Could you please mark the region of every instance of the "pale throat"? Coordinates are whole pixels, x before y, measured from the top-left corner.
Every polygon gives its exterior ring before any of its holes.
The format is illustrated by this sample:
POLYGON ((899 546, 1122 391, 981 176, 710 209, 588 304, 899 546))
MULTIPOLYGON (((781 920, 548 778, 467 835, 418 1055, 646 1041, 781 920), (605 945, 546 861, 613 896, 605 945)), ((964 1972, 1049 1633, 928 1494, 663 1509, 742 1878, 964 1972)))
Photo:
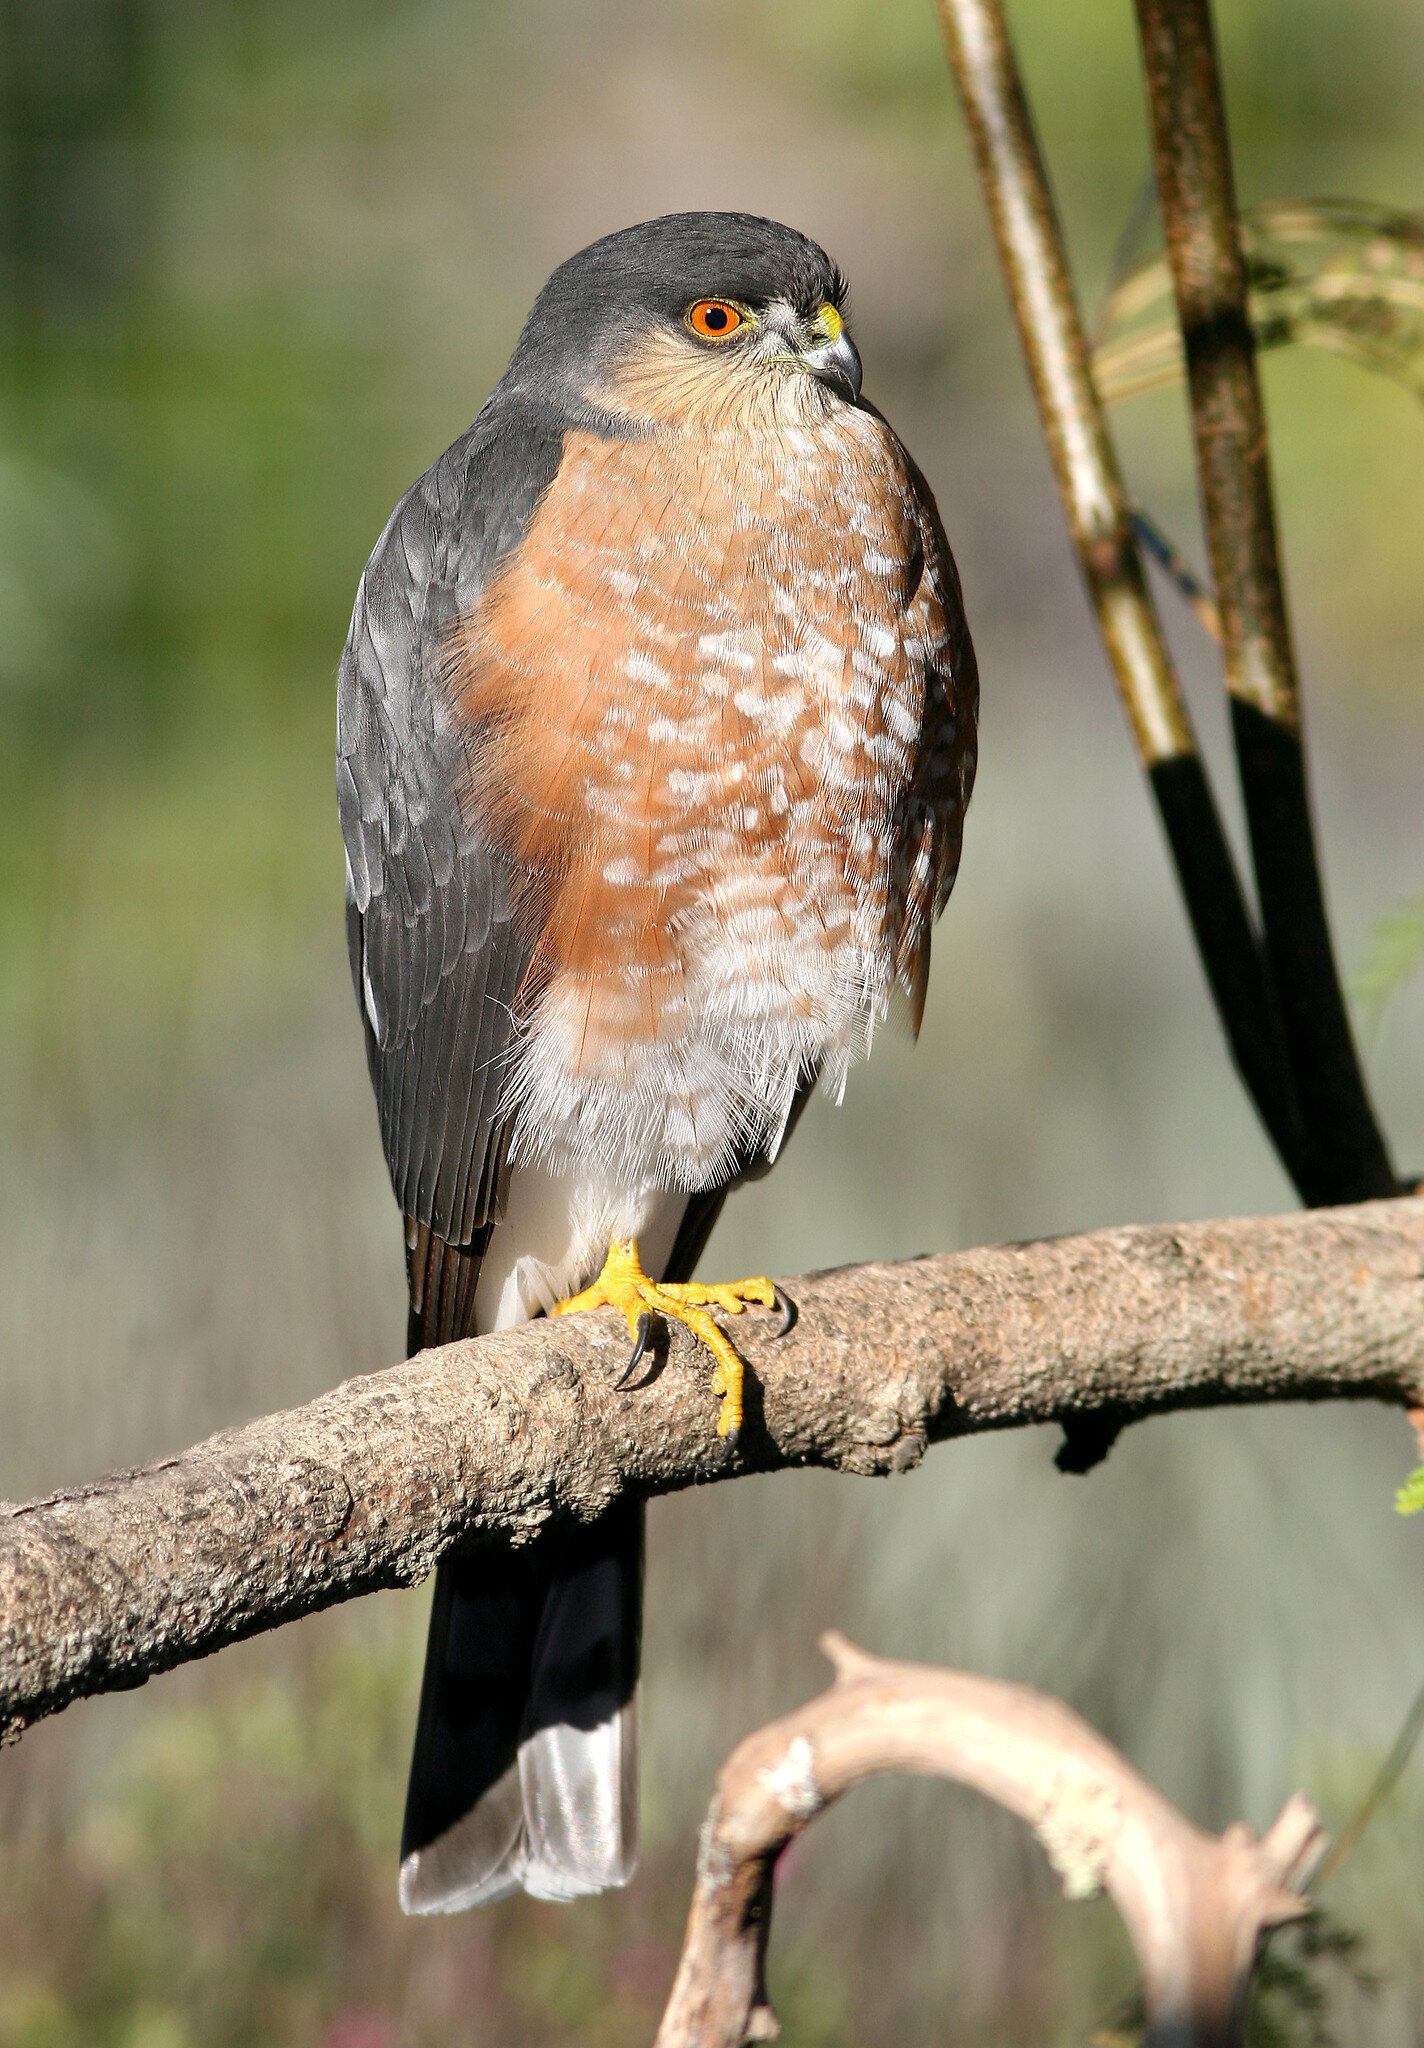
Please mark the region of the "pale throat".
POLYGON ((656 329, 632 348, 614 375, 589 385, 586 396, 601 409, 627 422, 633 431, 662 430, 704 432, 732 429, 743 432, 815 427, 827 423, 837 401, 804 364, 790 355, 763 355, 736 341, 706 348, 665 329, 656 329))

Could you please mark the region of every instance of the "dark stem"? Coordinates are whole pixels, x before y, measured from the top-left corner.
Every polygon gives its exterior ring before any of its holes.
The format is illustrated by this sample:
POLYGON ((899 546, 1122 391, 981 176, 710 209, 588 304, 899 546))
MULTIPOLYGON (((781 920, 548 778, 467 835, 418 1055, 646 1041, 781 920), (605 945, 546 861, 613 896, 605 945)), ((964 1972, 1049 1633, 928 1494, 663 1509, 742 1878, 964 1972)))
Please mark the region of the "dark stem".
POLYGON ((1009 34, 998 0, 937 0, 949 58, 960 91, 1008 289, 1074 547, 1166 833, 1202 962, 1236 1067, 1287 1170, 1303 1195, 1314 1185, 1269 972, 1201 762, 1180 687, 1147 586, 1133 523, 1101 405, 1091 379, 1088 353, 1055 211, 1009 34))
POLYGON ((1198 951, 1218 1010, 1227 1027, 1233 1059, 1280 1158, 1303 1200, 1312 1202, 1311 1151, 1294 1084, 1282 1024, 1270 979, 1225 840, 1201 759, 1193 754, 1153 763, 1148 772, 1175 863, 1198 951))
POLYGON ((1184 343, 1199 477, 1240 772, 1269 964, 1308 1143, 1297 1182, 1311 1205, 1385 1195, 1400 1186, 1370 1105, 1334 960, 1310 812, 1296 677, 1277 548, 1266 426, 1257 372, 1227 128, 1208 0, 1137 0, 1160 200, 1184 343))

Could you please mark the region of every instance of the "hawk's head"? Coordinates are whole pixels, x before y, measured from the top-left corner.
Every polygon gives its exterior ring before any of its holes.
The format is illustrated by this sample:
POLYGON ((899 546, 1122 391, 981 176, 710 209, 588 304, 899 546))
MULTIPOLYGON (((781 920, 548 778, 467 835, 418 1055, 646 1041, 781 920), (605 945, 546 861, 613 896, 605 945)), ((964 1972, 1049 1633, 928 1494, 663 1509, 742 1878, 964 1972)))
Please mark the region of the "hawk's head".
POLYGON ((769 220, 732 212, 668 215, 609 235, 568 260, 553 273, 530 314, 507 375, 506 386, 555 398, 574 412, 611 412, 653 422, 717 413, 755 393, 855 404, 859 399, 862 365, 844 321, 845 281, 824 250, 801 234, 769 220))

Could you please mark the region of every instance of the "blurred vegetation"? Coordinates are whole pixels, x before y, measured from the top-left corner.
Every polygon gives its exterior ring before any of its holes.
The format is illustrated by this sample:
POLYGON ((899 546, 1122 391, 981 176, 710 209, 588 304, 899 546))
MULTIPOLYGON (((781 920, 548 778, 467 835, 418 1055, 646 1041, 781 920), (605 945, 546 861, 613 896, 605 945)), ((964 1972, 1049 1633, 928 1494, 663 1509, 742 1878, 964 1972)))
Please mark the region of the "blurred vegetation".
POLYGON ((1370 936, 1370 943, 1352 978, 1351 992, 1371 1032, 1378 1031, 1387 1008, 1406 988, 1424 964, 1424 896, 1398 904, 1375 921, 1370 936))
MULTIPOLYGON (((0 1870, 0 2041, 4 2048, 387 2048, 439 2048, 467 2037, 494 2044, 542 2041, 613 2048, 649 2040, 673 1980, 691 1874, 692 1844, 654 1846, 635 1913, 608 1899, 574 1915, 521 1898, 499 1915, 418 1923, 391 1911, 391 1845, 399 1830, 410 1689, 418 1677, 419 1642, 407 1627, 399 1637, 328 1633, 315 1653, 237 1685, 199 1685, 187 1705, 145 1717, 82 1794, 54 1784, 1 1808, 8 1838, 0 1870)), ((793 2039, 826 2048, 851 2041, 846 1995, 835 1971, 794 1947, 776 1955, 774 1992, 793 2039)))
MULTIPOLYGON (((0 1788, 0 2045, 10 2048, 434 2048, 469 2038, 499 2048, 534 2041, 618 2048, 651 2038, 677 1963, 694 1846, 654 1828, 641 1880, 630 1898, 590 1901, 575 1913, 523 1899, 474 1918, 411 1922, 392 1909, 390 1847, 399 1825, 409 1694, 418 1674, 419 1638, 408 1611, 395 1628, 324 1629, 300 1654, 232 1679, 187 1676, 187 1701, 139 1716, 78 1782, 35 1777, 0 1788)), ((1396 1805, 1331 1894, 1372 1919, 1372 1944, 1322 1908, 1270 1937, 1256 1985, 1249 2036, 1253 2048, 1324 2048, 1359 2037, 1379 2011, 1424 1992, 1424 1926, 1413 1875, 1424 1808, 1417 1793, 1396 1805)), ((1019 1889, 1051 1932, 1046 1954, 1024 1925, 1005 2010, 956 2016, 955 2040, 1089 2040, 1103 2048, 1131 2048, 1143 2026, 1124 1939, 1103 1904, 1066 1910, 1051 1904, 1037 1863, 1019 1870, 1019 1889)), ((866 2035, 843 1958, 796 1935, 791 1893, 804 1881, 804 1843, 781 1874, 770 1983, 786 2039, 809 2048, 846 2048, 866 2035)), ((1364 1788, 1368 1760, 1338 1753, 1313 1765, 1335 1821, 1364 1788)))
POLYGON ((405 1736, 409 1687, 417 1672, 413 1641, 400 1656, 387 1644, 333 1645, 300 1667, 148 1719, 58 1838, 19 1826, 0 1875, 0 2039, 7 2048, 287 2048, 430 2048, 462 2038, 472 2009, 480 2010, 480 2040, 515 2043, 529 2037, 614 2044, 648 2039, 675 1960, 675 1903, 662 1893, 663 1924, 608 1942, 606 1916, 582 1916, 570 1946, 550 1909, 533 1907, 471 1925, 410 1923, 390 1911, 390 1849, 399 1827, 402 1786, 395 1763, 405 1736))
MULTIPOLYGON (((673 206, 740 204, 797 221, 846 265, 869 383, 932 476, 961 563, 985 681, 983 771, 918 1052, 888 1038, 838 1114, 817 1103, 775 1175, 731 1208, 712 1255, 736 1270, 778 1269, 1121 1219, 1277 1206, 1289 1198, 1231 1078, 1071 572, 926 0, 579 6, 572 0, 0 0, 0 1491, 22 1494, 156 1454, 394 1357, 402 1324, 400 1259, 345 971, 331 768, 331 684, 357 575, 398 493, 474 415, 549 267, 598 232, 673 206)), ((1418 1530, 1389 1511, 1408 1445, 1389 1417, 1185 1417, 1132 1433, 1089 1481, 1054 1476, 1051 1432, 944 1453, 895 1487, 793 1477, 654 1504, 649 1588, 645 1869, 627 1894, 563 1910, 520 1902, 434 1926, 398 1916, 393 1869, 424 1601, 391 1596, 64 1717, 0 1759, 0 2048, 358 2048, 647 2039, 670 1977, 710 1775, 737 1737, 822 1684, 814 1635, 833 1622, 883 1652, 961 1661, 1061 1690, 1206 1824, 1267 1819, 1296 1780, 1343 1817, 1389 1742, 1424 1660, 1418 1530)), ((1404 982, 1408 934, 1369 940, 1372 924, 1418 889, 1424 616, 1418 408, 1345 364, 1281 355, 1266 371, 1333 903, 1364 1011, 1399 984, 1371 1071, 1403 1164, 1424 1162, 1420 982, 1404 982)), ((785 1869, 773 1953, 790 2043, 1081 2041, 1131 1986, 1123 1937, 1105 1906, 1068 1910, 1011 1824, 935 1787, 877 1786, 824 1820, 785 1869)), ((1418 209, 1424 22, 1412 0, 1223 0, 1220 14, 1243 197, 1346 194, 1418 209)), ((1012 9, 1088 307, 1148 165, 1129 8, 1021 0, 1012 9)), ((1424 2025, 1424 1911, 1416 1766, 1325 1901, 1364 1941, 1377 1995, 1305 1957, 1340 2042, 1413 2042, 1424 2025)), ((1120 410, 1132 485, 1199 562, 1181 400, 1166 392, 1120 410)), ((1208 655, 1183 627, 1186 678, 1219 761, 1223 728, 1208 655)))

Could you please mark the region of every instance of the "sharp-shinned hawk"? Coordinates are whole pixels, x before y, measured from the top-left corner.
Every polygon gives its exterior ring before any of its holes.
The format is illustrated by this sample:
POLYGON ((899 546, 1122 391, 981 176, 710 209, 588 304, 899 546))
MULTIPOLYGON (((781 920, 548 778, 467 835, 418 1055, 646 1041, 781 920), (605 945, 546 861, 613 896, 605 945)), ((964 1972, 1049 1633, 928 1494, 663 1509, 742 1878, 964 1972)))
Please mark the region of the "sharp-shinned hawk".
MULTIPOLYGON (((389 1171, 406 1224, 411 1351, 567 1307, 613 1302, 643 1334, 648 1312, 687 1321, 714 1353, 721 1433, 741 1425, 741 1362, 709 1310, 773 1299, 765 1280, 712 1289, 685 1286, 729 1189, 772 1162, 818 1078, 837 1092, 899 985, 919 1026, 934 920, 953 883, 974 769, 978 679, 955 569, 929 486, 861 387, 840 273, 816 244, 774 222, 730 213, 665 217, 605 238, 560 266, 538 298, 503 377, 472 425, 399 503, 363 574, 339 673, 338 765, 351 960, 389 1171)), ((643 1528, 641 1504, 622 1504, 597 1524, 444 1561, 437 1577, 402 1847, 401 1898, 408 1911, 455 1909, 517 1888, 558 1899, 627 1881, 637 1856, 637 1715, 643 1528)))

